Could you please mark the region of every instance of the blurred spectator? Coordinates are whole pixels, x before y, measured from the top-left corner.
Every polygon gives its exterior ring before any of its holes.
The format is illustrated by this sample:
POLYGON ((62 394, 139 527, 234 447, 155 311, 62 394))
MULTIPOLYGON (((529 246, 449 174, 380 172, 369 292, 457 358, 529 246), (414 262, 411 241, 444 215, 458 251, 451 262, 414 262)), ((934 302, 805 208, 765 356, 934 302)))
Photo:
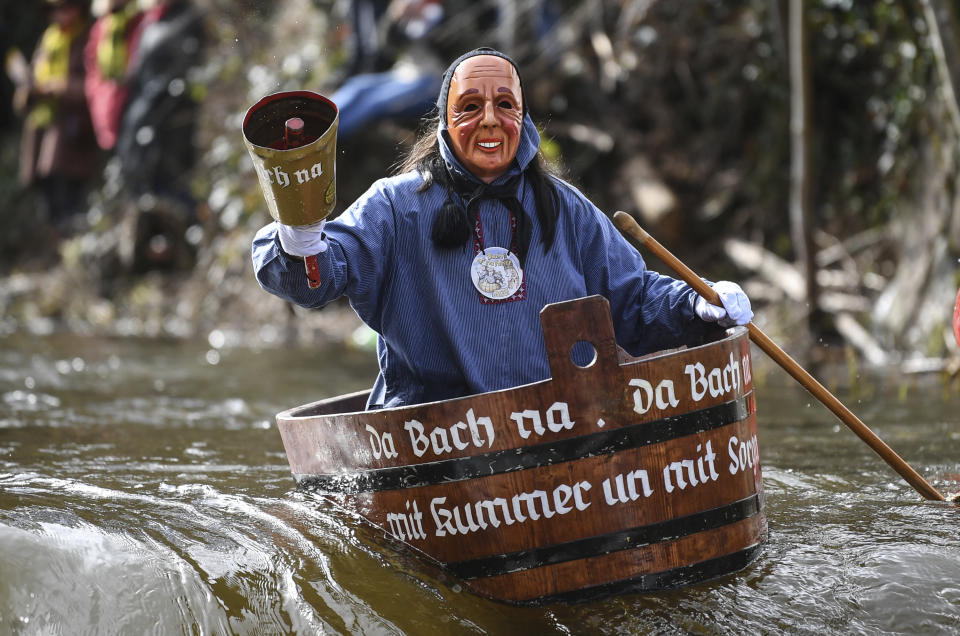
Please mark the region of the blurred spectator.
POLYGON ((0 52, 4 57, 5 72, 0 77, 0 133, 21 123, 14 112, 13 105, 14 90, 16 85, 27 80, 25 76, 29 71, 29 63, 23 56, 22 51, 32 51, 48 22, 48 8, 45 2, 24 3, 0 2, 0 52))
POLYGON ((200 105, 191 90, 190 72, 201 65, 206 33, 202 15, 189 0, 142 0, 143 16, 131 36, 137 47, 132 52, 128 77, 128 97, 121 121, 116 147, 116 164, 123 189, 133 202, 126 219, 133 226, 132 235, 120 257, 131 270, 165 267, 183 268, 190 265, 192 251, 185 241, 185 232, 196 219, 195 203, 190 190, 190 181, 196 158, 194 131, 200 105))
POLYGON ((45 0, 50 12, 50 23, 40 38, 24 81, 17 86, 14 99, 15 107, 25 118, 21 149, 19 179, 23 186, 32 188, 39 196, 41 208, 39 215, 64 227, 71 221, 74 214, 83 210, 86 189, 96 167, 97 149, 83 88, 84 77, 83 52, 89 25, 87 0, 45 0))
POLYGON ((391 65, 384 51, 384 36, 381 32, 382 21, 391 0, 350 0, 349 5, 349 38, 347 42, 348 59, 344 67, 345 77, 366 73, 374 73, 386 70, 391 65))
POLYGON ((85 51, 85 90, 92 121, 99 146, 105 150, 113 149, 117 140, 122 112, 126 102, 128 90, 126 83, 130 58, 137 44, 133 35, 141 33, 138 28, 142 15, 137 9, 136 3, 129 0, 103 0, 94 2, 95 7, 99 6, 98 17, 92 25, 85 51))
POLYGON ((189 90, 189 76, 191 69, 200 66, 206 35, 201 15, 189 0, 149 0, 141 3, 147 7, 132 37, 138 43, 132 55, 128 83, 128 101, 122 118, 117 147, 125 187, 135 193, 172 193, 183 197, 188 191, 189 171, 195 163, 194 130, 199 105, 189 90))
MULTIPOLYGON (((330 96, 341 112, 337 136, 345 139, 371 123, 383 119, 418 119, 434 106, 432 95, 439 91, 444 67, 440 58, 433 49, 430 34, 442 23, 444 16, 443 4, 437 0, 393 0, 381 13, 381 22, 375 26, 375 32, 385 34, 376 48, 365 50, 375 58, 367 62, 353 60, 352 65, 359 67, 376 67, 382 65, 388 51, 393 63, 389 70, 352 75, 330 96)), ((358 42, 371 40, 357 33, 353 38, 358 42)), ((376 2, 355 2, 354 5, 378 5, 376 2)))
POLYGON ((534 0, 524 3, 522 11, 513 3, 496 0, 481 2, 470 0, 351 0, 349 9, 350 27, 349 58, 341 72, 345 73, 338 89, 330 95, 340 110, 338 137, 345 140, 376 121, 387 119, 417 121, 434 107, 434 100, 428 97, 439 91, 445 60, 457 55, 467 46, 488 44, 492 41, 502 41, 507 50, 513 47, 512 40, 527 36, 529 46, 540 47, 541 39, 555 27, 558 13, 550 0, 534 0), (461 30, 466 23, 473 27, 467 34, 461 30))

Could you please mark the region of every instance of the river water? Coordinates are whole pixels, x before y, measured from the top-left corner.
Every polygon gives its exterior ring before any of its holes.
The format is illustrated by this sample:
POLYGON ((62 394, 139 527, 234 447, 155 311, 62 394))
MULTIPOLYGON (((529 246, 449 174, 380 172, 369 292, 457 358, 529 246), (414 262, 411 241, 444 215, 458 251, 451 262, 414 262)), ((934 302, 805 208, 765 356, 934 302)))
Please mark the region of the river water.
MULTIPOLYGON (((648 595, 628 595, 580 604, 519 608, 476 597, 441 572, 392 547, 377 532, 294 487, 273 415, 289 407, 370 386, 377 365, 371 353, 349 349, 213 348, 207 342, 0 335, 0 634, 631 634, 664 633, 933 634, 960 633, 960 507, 925 501, 836 418, 755 349, 754 370, 769 539, 759 558, 741 572, 682 589, 648 595)), ((960 387, 936 377, 860 377, 853 389, 841 372, 823 380, 838 396, 923 476, 946 494, 960 489, 960 387)))

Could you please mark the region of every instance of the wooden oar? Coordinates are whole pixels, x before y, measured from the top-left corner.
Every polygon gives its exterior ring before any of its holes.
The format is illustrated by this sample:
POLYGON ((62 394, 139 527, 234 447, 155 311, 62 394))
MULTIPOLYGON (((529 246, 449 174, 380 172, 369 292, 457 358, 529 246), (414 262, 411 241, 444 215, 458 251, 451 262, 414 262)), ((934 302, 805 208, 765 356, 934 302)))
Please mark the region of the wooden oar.
MULTIPOLYGON (((834 396, 755 325, 751 322, 746 325, 751 340, 830 410, 885 461, 892 468, 926 499, 941 501, 947 499, 921 476, 834 396)), ((631 215, 618 211, 612 218, 620 231, 634 238, 672 269, 699 294, 714 305, 722 305, 715 291, 690 269, 640 227, 631 215)))

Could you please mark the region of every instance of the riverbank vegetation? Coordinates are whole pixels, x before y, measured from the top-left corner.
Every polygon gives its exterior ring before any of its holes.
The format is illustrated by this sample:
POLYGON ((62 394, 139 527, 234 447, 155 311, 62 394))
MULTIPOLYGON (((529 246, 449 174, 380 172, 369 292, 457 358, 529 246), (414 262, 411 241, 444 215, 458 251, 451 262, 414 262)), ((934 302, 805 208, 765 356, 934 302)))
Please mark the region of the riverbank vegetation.
MULTIPOLYGON (((949 325, 960 272, 960 143, 960 14, 950 2, 927 0, 809 0, 792 16, 787 0, 569 1, 512 3, 451 1, 430 45, 445 61, 475 45, 490 44, 511 53, 524 69, 530 110, 542 127, 545 153, 604 211, 628 210, 655 237, 706 278, 740 280, 754 301, 758 323, 800 358, 845 355, 876 365, 896 363, 914 369, 946 369, 957 356, 949 325)), ((298 0, 283 2, 199 0, 210 40, 186 88, 199 105, 195 142, 199 155, 189 174, 195 208, 173 239, 175 251, 152 261, 140 235, 143 209, 163 210, 165 201, 124 198, 111 177, 109 157, 104 157, 104 176, 94 182, 85 214, 65 233, 36 218, 31 200, 15 183, 19 121, 6 112, 0 126, 0 203, 3 211, 0 295, 4 330, 54 330, 161 337, 199 337, 252 344, 348 339, 366 347, 372 341, 343 301, 318 312, 295 309, 259 290, 251 272, 249 249, 252 234, 269 219, 239 130, 243 114, 260 96, 280 90, 309 89, 329 93, 342 79, 349 26, 342 2, 298 0)), ((417 132, 417 121, 385 119, 337 143, 338 210, 391 169, 417 132)), ((17 8, 19 45, 28 53, 43 24, 33 9, 17 8)))

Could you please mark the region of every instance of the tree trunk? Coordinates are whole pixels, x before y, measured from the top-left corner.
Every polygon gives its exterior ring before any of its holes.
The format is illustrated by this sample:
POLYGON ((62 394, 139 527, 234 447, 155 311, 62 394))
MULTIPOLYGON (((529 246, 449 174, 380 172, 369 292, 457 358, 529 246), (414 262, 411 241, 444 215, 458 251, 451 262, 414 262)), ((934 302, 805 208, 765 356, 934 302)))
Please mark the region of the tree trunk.
POLYGON ((938 99, 928 99, 925 126, 931 140, 918 149, 919 162, 906 199, 891 222, 890 230, 898 256, 896 273, 875 303, 872 317, 875 325, 888 344, 900 349, 923 352, 929 355, 941 355, 952 340, 950 318, 956 292, 957 250, 960 243, 960 190, 958 186, 960 159, 960 104, 957 91, 960 87, 960 27, 960 10, 954 7, 955 0, 921 0, 929 34, 929 41, 940 71, 935 79, 938 99))
POLYGON ((811 336, 816 336, 820 332, 818 307, 819 293, 816 278, 815 257, 811 226, 811 196, 810 143, 813 133, 810 112, 811 95, 810 68, 807 33, 803 0, 789 0, 788 39, 791 98, 791 115, 790 119, 791 151, 790 218, 792 240, 798 265, 804 276, 808 309, 807 324, 811 336))
POLYGON ((921 0, 929 30, 931 46, 935 55, 942 79, 942 88, 955 129, 960 132, 960 81, 960 20, 960 12, 954 6, 955 0, 921 0))

